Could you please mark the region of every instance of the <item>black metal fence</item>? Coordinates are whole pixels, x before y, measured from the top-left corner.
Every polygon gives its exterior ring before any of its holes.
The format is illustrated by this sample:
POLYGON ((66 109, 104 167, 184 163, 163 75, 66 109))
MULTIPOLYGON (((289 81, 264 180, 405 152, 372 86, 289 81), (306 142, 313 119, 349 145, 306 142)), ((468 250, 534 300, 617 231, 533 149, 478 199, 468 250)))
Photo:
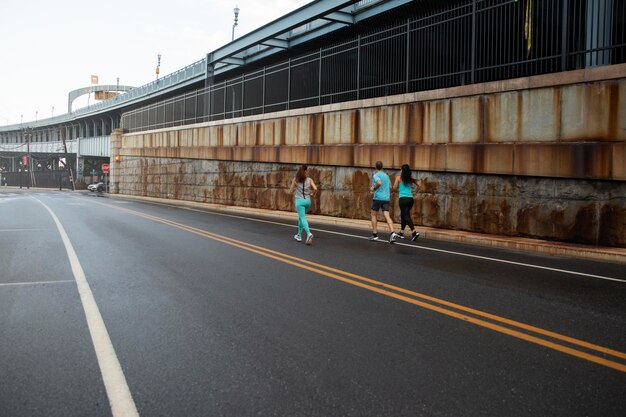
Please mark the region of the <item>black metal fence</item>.
POLYGON ((464 0, 423 13, 417 12, 394 25, 349 38, 309 53, 226 80, 205 88, 123 114, 121 127, 132 132, 347 101, 571 70, 626 62, 626 0, 464 0))
POLYGON ((0 173, 0 177, 2 178, 2 185, 26 187, 53 188, 60 188, 72 189, 69 172, 65 170, 58 170, 56 171, 36 171, 30 172, 26 171, 18 172, 8 172, 0 173))

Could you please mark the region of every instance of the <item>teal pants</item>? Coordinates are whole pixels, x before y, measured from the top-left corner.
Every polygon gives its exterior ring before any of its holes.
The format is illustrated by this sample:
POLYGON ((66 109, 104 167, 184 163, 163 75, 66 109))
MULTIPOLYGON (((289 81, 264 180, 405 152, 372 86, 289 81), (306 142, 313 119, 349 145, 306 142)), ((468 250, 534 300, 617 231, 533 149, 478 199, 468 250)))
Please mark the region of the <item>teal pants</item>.
POLYGON ((301 234, 303 229, 307 234, 310 234, 309 226, 308 222, 306 218, 306 213, 310 207, 311 201, 309 198, 305 199, 296 198, 295 201, 296 208, 298 215, 298 234, 301 234))

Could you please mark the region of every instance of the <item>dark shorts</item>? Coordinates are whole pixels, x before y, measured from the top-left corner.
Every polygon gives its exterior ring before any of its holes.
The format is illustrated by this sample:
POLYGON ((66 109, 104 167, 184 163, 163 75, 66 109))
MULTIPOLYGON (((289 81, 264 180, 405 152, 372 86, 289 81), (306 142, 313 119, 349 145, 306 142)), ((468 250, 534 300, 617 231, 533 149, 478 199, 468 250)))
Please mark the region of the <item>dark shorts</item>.
POLYGON ((371 210, 377 212, 382 208, 383 211, 390 211, 390 203, 389 201, 377 200, 373 200, 371 208, 371 210))

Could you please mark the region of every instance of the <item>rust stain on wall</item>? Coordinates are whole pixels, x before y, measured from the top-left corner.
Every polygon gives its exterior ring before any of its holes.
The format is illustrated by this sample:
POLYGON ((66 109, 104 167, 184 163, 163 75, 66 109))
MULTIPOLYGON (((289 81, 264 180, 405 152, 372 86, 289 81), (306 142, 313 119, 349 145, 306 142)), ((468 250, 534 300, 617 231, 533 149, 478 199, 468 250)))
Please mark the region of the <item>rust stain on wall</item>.
POLYGON ((603 205, 600 210, 599 228, 598 235, 598 244, 610 246, 626 246, 625 240, 626 232, 626 208, 622 205, 608 203, 603 205))

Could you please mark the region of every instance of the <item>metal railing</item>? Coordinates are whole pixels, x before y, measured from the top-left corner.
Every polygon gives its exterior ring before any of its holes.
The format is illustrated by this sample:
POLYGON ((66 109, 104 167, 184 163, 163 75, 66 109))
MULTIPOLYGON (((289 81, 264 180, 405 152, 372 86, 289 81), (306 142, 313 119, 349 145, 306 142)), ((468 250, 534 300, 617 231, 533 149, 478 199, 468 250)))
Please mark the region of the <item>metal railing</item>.
POLYGON ((414 6, 412 15, 397 24, 341 41, 312 52, 223 81, 202 89, 122 114, 122 127, 130 132, 147 130, 347 101, 578 69, 626 62, 626 2, 617 0, 467 0, 424 12, 420 6, 414 6))

